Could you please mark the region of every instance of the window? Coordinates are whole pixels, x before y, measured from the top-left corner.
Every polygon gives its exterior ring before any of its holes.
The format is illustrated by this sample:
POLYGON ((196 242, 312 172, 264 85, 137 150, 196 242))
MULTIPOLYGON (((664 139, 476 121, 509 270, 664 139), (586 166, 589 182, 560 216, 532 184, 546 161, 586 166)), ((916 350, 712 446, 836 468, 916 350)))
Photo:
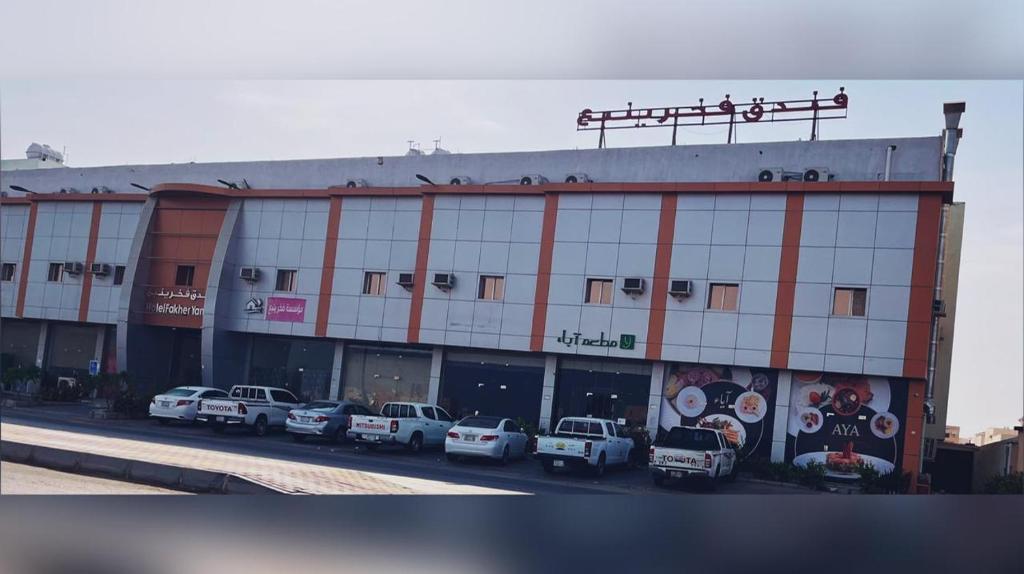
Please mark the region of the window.
POLYGON ((242 396, 242 390, 244 390, 240 387, 233 387, 230 392, 230 396, 233 398, 241 398, 242 396))
POLYGON ((612 300, 613 282, 611 279, 587 279, 587 289, 585 298, 585 302, 589 304, 599 304, 606 305, 611 304, 612 300))
POLYGON ((0 269, 0 280, 5 281, 13 281, 15 273, 15 263, 3 263, 0 269))
POLYGON ((609 437, 613 437, 616 436, 615 433, 612 423, 606 421, 605 426, 606 430, 609 437))
POLYGON ((711 284, 709 292, 708 309, 727 311, 737 311, 739 287, 737 284, 711 284))
POLYGON ((267 400, 266 393, 264 389, 256 389, 255 393, 256 393, 255 399, 260 400, 267 400))
POLYGON ((117 265, 114 270, 113 283, 115 285, 119 285, 123 284, 125 271, 125 265, 117 265))
POLYGON ((438 420, 446 422, 453 422, 452 418, 445 410, 440 407, 435 408, 436 415, 438 420))
POLYGON ((836 288, 835 290, 832 314, 840 316, 854 316, 861 317, 865 316, 866 306, 866 288, 836 288))
POLYGON ((478 297, 479 299, 499 301, 503 299, 504 283, 504 276, 492 276, 482 275, 480 279, 478 297))
POLYGON ((434 409, 430 407, 423 407, 422 410, 423 416, 427 418, 432 420, 436 420, 436 415, 435 417, 434 409))
POLYGON ((296 289, 296 280, 297 270, 278 269, 277 271, 276 284, 275 290, 285 292, 294 292, 296 289))
POLYGON ((509 420, 505 421, 503 431, 511 433, 516 433, 520 431, 515 425, 513 421, 509 420))
POLYGON ((179 286, 193 286, 195 267, 191 265, 179 265, 177 268, 175 284, 179 286))
MULTIPOLYGON (((297 403, 299 402, 293 394, 287 391, 281 390, 271 390, 270 393, 274 401, 288 403, 297 403)), ((329 403, 325 406, 329 406, 332 410, 336 405, 329 403)), ((306 406, 311 409, 316 408, 315 406, 306 406)), ((325 404, 320 404, 320 408, 324 408, 325 404)))
POLYGON ((386 273, 380 272, 366 272, 364 275, 364 280, 362 293, 367 295, 380 296, 385 294, 386 284, 386 273))
POLYGON ((200 394, 201 398, 227 398, 228 396, 226 392, 219 390, 210 390, 200 394))
POLYGON ((63 275, 63 263, 50 263, 48 272, 48 276, 47 280, 51 282, 61 282, 63 275))

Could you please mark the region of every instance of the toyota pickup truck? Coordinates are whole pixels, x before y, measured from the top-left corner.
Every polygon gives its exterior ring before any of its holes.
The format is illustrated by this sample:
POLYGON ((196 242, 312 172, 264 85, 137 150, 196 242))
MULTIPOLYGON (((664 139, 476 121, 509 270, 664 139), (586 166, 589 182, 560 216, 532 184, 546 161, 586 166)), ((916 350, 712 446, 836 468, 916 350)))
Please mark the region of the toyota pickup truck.
POLYGON ((252 429, 257 436, 264 436, 270 427, 284 427, 290 410, 299 407, 299 401, 289 390, 279 388, 259 386, 237 385, 231 388, 226 399, 204 399, 200 401, 197 410, 196 420, 210 425, 215 432, 223 432, 227 426, 244 426, 252 429))
POLYGON ((737 471, 737 453, 723 433, 718 430, 695 427, 673 427, 662 440, 649 449, 649 467, 654 483, 659 486, 664 485, 668 480, 677 479, 696 478, 705 480, 712 484, 722 479, 731 481, 735 479, 737 471))
POLYGON ((635 445, 625 428, 610 420, 578 417, 567 417, 560 420, 552 436, 538 436, 535 456, 540 460, 545 472, 552 473, 557 469, 586 469, 598 476, 604 475, 607 465, 629 465, 632 460, 631 452, 635 445))
POLYGON ((439 406, 422 403, 393 402, 383 405, 380 416, 364 415, 350 415, 347 436, 352 440, 365 445, 371 450, 383 445, 403 446, 414 452, 418 452, 425 446, 443 446, 448 430, 453 426, 454 422, 451 416, 439 406))

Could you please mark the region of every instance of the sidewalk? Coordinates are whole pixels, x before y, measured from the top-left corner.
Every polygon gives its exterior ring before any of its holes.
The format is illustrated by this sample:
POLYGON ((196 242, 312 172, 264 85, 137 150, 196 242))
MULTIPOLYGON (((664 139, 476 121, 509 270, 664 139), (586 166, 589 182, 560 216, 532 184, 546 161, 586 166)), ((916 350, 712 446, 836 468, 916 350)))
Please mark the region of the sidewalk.
POLYGON ((300 494, 518 494, 512 491, 338 468, 209 450, 92 435, 0 422, 0 436, 7 441, 156 463, 239 475, 289 493, 300 494))

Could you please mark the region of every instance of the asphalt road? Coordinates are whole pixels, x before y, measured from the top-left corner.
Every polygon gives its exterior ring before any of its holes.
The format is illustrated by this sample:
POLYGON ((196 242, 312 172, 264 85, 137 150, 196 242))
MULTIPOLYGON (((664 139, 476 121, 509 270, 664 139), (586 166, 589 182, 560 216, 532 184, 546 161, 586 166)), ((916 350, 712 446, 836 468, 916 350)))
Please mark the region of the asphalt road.
POLYGON ((66 473, 43 468, 5 462, 0 462, 0 495, 49 494, 92 495, 127 494, 133 495, 144 494, 183 494, 176 491, 145 485, 75 474, 66 473))
MULTIPOLYGON (((688 493, 707 493, 708 489, 700 485, 684 485, 666 489, 654 487, 646 469, 612 469, 601 479, 579 474, 546 475, 538 462, 530 459, 512 462, 506 467, 486 462, 448 463, 441 450, 427 449, 418 454, 386 449, 370 452, 351 444, 337 445, 311 439, 297 444, 284 431, 272 432, 264 437, 257 437, 242 429, 229 429, 225 434, 217 434, 205 427, 174 423, 164 426, 150 420, 98 420, 88 418, 88 410, 76 404, 27 408, 5 408, 0 416, 3 422, 111 437, 182 446, 372 472, 536 494, 632 494, 684 495, 688 493)), ((790 494, 811 492, 786 487, 741 480, 734 483, 718 485, 717 493, 751 493, 790 494)))

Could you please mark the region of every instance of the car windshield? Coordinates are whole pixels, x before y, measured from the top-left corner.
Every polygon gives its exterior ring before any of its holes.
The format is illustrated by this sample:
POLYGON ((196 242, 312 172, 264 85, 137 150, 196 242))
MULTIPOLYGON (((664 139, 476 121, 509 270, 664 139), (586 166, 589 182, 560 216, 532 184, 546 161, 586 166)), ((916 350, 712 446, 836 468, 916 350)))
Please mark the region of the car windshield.
POLYGON ((315 401, 305 405, 303 410, 311 410, 321 412, 330 412, 337 408, 338 403, 329 402, 325 401, 315 401))
POLYGON ((179 387, 170 390, 164 393, 164 395, 171 396, 190 396, 197 391, 183 387, 179 387))
POLYGON ((469 428, 494 429, 497 428, 502 419, 497 417, 484 417, 477 416, 473 417, 468 417, 459 422, 457 426, 469 428))
POLYGON ((676 427, 671 430, 666 438, 664 446, 671 448, 694 450, 716 450, 720 447, 714 432, 710 430, 692 428, 676 427))

